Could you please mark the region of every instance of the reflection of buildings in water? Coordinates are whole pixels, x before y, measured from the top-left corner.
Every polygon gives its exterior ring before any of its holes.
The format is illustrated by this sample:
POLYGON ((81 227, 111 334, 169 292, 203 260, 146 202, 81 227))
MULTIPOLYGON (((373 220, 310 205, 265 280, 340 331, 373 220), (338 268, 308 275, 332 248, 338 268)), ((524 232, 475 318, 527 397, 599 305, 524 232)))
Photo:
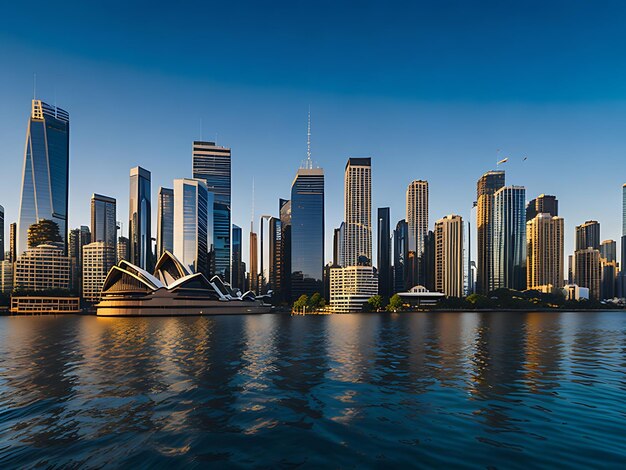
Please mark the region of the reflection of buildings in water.
POLYGON ((475 413, 484 417, 484 421, 489 427, 502 428, 508 428, 512 426, 512 419, 507 414, 506 404, 514 400, 510 395, 519 392, 519 383, 524 377, 523 367, 525 359, 525 332, 526 314, 519 312, 510 313, 498 312, 481 313, 477 331, 475 351, 473 358, 474 369, 472 374, 473 380, 473 387, 469 390, 474 400, 478 400, 481 406, 475 413))
POLYGON ((243 317, 244 325, 245 344, 242 353, 242 367, 239 373, 243 380, 241 393, 262 393, 270 387, 270 376, 273 371, 273 364, 276 354, 276 348, 275 344, 278 319, 277 315, 247 315, 243 317))
POLYGON ((14 317, 6 319, 4 323, 6 329, 2 337, 3 356, 0 371, 0 381, 3 391, 0 403, 1 409, 20 409, 22 417, 12 430, 6 429, 3 437, 16 454, 20 445, 28 445, 28 452, 31 457, 41 449, 42 453, 51 446, 69 445, 79 439, 79 424, 77 420, 69 418, 68 404, 75 394, 79 375, 75 365, 81 362, 81 354, 76 344, 78 319, 67 317, 56 317, 37 316, 33 317, 14 317), (31 408, 37 401, 42 405, 31 408))
POLYGON ((532 393, 546 392, 558 386, 558 377, 560 373, 560 365, 562 357, 561 318, 561 312, 535 313, 526 314, 526 358, 524 366, 527 386, 532 393))

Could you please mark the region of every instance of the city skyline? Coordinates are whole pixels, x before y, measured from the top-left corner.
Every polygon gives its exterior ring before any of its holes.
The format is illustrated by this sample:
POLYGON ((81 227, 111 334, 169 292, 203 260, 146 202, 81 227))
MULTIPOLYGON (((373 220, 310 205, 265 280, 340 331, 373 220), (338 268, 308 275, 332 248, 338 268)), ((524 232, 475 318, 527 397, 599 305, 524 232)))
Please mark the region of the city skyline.
MULTIPOLYGON (((296 54, 269 34, 258 41, 266 59, 279 59, 278 69, 260 65, 243 48, 259 26, 245 30, 251 21, 247 16, 230 32, 221 24, 218 31, 197 34, 217 34, 210 67, 190 60, 194 50, 175 58, 169 49, 159 56, 128 27, 120 24, 118 37, 103 49, 96 38, 111 18, 107 12, 98 16, 90 31, 70 21, 80 9, 70 3, 62 9, 72 15, 64 20, 59 11, 45 10, 73 36, 85 37, 80 47, 58 37, 53 40, 25 27, 28 14, 19 4, 9 6, 7 16, 14 20, 1 31, 0 61, 15 64, 7 72, 0 93, 8 111, 0 114, 0 154, 8 180, 0 189, 0 202, 6 210, 5 240, 10 222, 16 221, 26 122, 33 93, 33 73, 37 73, 37 97, 66 109, 72 115, 69 229, 89 224, 89 194, 104 193, 118 200, 118 218, 127 211, 127 171, 137 164, 153 172, 152 198, 155 202, 158 186, 170 186, 172 178, 191 177, 187 160, 193 140, 213 140, 233 151, 233 223, 246 228, 250 221, 252 177, 256 177, 256 214, 275 213, 276 198, 287 194, 293 174, 305 157, 306 112, 310 104, 313 121, 312 145, 317 163, 325 169, 327 202, 342 198, 342 169, 348 157, 372 156, 372 208, 389 207, 392 226, 404 215, 403 194, 411 180, 429 180, 429 221, 454 212, 470 222, 475 180, 506 156, 507 184, 526 186, 528 200, 543 193, 556 195, 561 202, 560 215, 565 219, 565 254, 574 252, 574 227, 594 218, 602 225, 602 238, 620 240, 620 185, 624 183, 626 144, 621 136, 626 114, 626 87, 618 80, 620 63, 611 59, 619 51, 620 25, 613 20, 620 14, 557 2, 546 8, 545 16, 535 18, 520 7, 484 9, 483 14, 493 27, 489 32, 469 30, 478 13, 457 6, 453 8, 430 7, 415 20, 424 28, 416 30, 396 15, 379 31, 369 27, 381 18, 373 6, 364 9, 360 23, 348 26, 355 39, 340 31, 350 10, 338 7, 325 27, 336 35, 331 42, 313 28, 310 40, 294 33, 289 21, 279 22, 279 28, 292 33, 301 49, 296 54), (477 46, 491 44, 491 65, 475 51, 457 45, 453 30, 477 46), (369 70, 369 49, 394 64, 394 73, 369 70), (398 39, 399 24, 408 36, 391 52, 379 41, 387 33, 398 39), (168 120, 147 125, 144 117, 168 109, 168 120), (593 37, 579 36, 580 23, 595 25, 593 37), (592 198, 575 189, 594 180, 592 198), (352 60, 337 61, 350 47, 356 52, 352 60), (580 171, 578 166, 601 159, 603 164, 580 171), (515 38, 525 30, 536 32, 518 43, 515 38), (334 79, 321 72, 336 64, 334 79), (227 41, 243 31, 245 36, 226 47, 227 41), (430 23, 444 25, 441 34, 430 23), (517 62, 511 49, 526 60, 517 62), (358 45, 367 33, 375 36, 358 45), (239 52, 241 65, 232 67, 239 52), (394 165, 407 169, 398 174, 394 165), (122 43, 133 46, 125 52, 122 43)), ((325 261, 332 260, 332 228, 343 220, 342 209, 326 204, 325 261)), ((172 19, 178 45, 194 45, 178 17, 172 19)), ((311 26, 325 17, 323 6, 305 18, 311 26)), ((297 5, 285 11, 286 21, 301 13, 297 5)), ((150 19, 138 29, 150 38, 150 19)), ((244 236, 242 251, 247 262, 248 238, 244 236)), ((255 20, 271 14, 253 9, 255 20)), ((223 6, 222 14, 234 14, 230 7, 223 6)))

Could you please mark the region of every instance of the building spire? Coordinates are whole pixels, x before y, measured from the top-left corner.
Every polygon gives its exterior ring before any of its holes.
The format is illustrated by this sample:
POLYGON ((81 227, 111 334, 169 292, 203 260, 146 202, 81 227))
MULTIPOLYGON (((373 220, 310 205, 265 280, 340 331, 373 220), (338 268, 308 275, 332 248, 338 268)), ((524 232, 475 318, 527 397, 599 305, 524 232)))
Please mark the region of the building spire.
POLYGON ((310 104, 309 106, 308 114, 307 137, 307 158, 305 166, 305 168, 310 169, 314 168, 311 159, 311 121, 310 104))

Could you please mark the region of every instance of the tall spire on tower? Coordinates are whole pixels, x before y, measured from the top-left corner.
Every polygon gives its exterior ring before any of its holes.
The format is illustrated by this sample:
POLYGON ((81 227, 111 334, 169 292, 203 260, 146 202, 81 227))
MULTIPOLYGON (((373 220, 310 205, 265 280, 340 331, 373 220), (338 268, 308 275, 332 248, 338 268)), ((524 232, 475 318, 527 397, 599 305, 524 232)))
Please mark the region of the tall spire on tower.
POLYGON ((314 168, 313 167, 313 166, 311 158, 311 120, 310 105, 309 107, 308 115, 307 138, 307 158, 305 166, 305 168, 310 169, 314 168))

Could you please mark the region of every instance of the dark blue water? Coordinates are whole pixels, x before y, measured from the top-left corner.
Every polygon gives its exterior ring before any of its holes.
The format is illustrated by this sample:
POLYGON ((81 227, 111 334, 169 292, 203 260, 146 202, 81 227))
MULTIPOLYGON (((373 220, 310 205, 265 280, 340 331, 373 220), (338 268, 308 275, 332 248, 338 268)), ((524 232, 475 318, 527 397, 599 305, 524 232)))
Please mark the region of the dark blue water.
POLYGON ((626 312, 597 313, 442 313, 386 315, 369 314, 295 317, 276 315, 191 318, 106 319, 93 317, 0 317, 0 468, 61 466, 190 467, 386 467, 393 465, 428 467, 617 467, 626 465, 626 312))

